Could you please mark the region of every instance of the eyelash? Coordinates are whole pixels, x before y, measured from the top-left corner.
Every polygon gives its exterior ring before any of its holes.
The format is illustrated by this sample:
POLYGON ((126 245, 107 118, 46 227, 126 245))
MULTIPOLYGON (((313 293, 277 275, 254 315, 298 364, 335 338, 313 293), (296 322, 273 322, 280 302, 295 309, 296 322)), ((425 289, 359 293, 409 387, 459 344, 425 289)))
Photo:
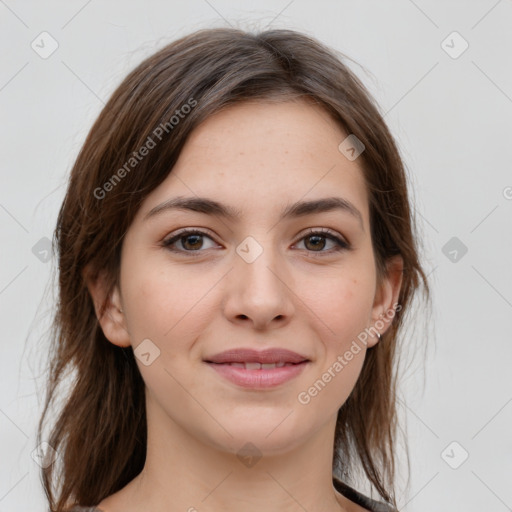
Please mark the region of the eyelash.
MULTIPOLYGON (((326 251, 307 251, 315 256, 327 255, 351 249, 351 245, 339 237, 329 230, 324 228, 310 228, 307 233, 300 238, 299 242, 309 237, 318 236, 332 240, 336 245, 336 247, 326 251)), ((185 228, 170 238, 162 242, 162 245, 171 252, 189 254, 193 256, 199 256, 200 253, 206 251, 201 249, 194 251, 177 249, 170 247, 176 242, 189 235, 196 235, 205 236, 211 239, 213 238, 208 233, 195 229, 185 228)))

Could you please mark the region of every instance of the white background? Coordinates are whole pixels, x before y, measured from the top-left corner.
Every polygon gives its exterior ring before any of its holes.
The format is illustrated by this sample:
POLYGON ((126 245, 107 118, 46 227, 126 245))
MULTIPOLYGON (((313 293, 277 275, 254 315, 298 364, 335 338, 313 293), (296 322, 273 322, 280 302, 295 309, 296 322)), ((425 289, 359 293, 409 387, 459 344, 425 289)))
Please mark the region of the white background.
POLYGON ((51 239, 68 172, 89 129, 111 92, 129 70, 158 47, 196 29, 230 24, 244 29, 292 28, 304 31, 351 57, 368 70, 349 64, 376 97, 399 144, 414 186, 413 196, 423 242, 422 260, 433 288, 434 314, 429 323, 428 350, 408 372, 403 389, 411 454, 410 492, 398 498, 404 512, 459 511, 471 512, 512 510, 512 401, 511 364, 512 274, 510 270, 512 251, 512 6, 511 0, 440 1, 411 0, 377 1, 263 1, 191 0, 187 2, 78 0, 57 2, 0 0, 0 42, 3 49, 0 73, 1 157, 0 219, 1 247, 0 281, 1 335, 0 456, 0 512, 46 510, 37 465, 32 459, 45 375, 41 359, 45 354, 44 334, 51 316, 50 281, 54 260, 44 261, 44 237, 51 239), (56 51, 44 60, 30 46, 45 30, 59 43, 56 51), (443 246, 454 236, 469 249, 456 263, 443 254, 443 246), (457 31, 470 47, 454 59, 445 50, 457 53, 465 42, 451 32, 457 31), (460 462, 463 449, 470 455, 457 470, 449 467, 460 462), (42 247, 37 257, 32 247, 42 247))

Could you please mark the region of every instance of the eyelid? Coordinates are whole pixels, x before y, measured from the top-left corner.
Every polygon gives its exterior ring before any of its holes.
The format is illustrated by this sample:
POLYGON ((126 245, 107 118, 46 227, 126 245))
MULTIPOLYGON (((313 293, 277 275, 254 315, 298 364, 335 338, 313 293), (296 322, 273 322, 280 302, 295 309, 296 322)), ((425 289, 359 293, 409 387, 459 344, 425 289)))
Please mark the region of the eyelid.
POLYGON ((203 234, 213 238, 217 237, 215 233, 207 228, 201 227, 191 227, 187 227, 178 229, 175 231, 173 231, 167 240, 177 237, 180 235, 191 234, 203 234))
POLYGON ((329 228, 320 227, 316 228, 307 228, 306 232, 301 233, 299 240, 307 236, 315 234, 329 235, 335 238, 339 238, 343 242, 348 245, 350 245, 347 239, 342 235, 336 231, 329 228))

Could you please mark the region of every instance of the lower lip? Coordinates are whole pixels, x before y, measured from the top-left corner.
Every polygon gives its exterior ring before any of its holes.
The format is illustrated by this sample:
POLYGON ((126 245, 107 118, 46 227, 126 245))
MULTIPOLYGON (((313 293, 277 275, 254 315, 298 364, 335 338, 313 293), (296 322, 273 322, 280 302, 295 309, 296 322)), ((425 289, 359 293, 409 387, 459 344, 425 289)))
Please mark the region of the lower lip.
POLYGON ((279 368, 267 369, 251 370, 232 366, 228 364, 224 364, 206 363, 222 376, 241 387, 248 388, 269 388, 277 386, 286 382, 299 375, 304 369, 308 363, 307 361, 289 366, 284 366, 279 368))

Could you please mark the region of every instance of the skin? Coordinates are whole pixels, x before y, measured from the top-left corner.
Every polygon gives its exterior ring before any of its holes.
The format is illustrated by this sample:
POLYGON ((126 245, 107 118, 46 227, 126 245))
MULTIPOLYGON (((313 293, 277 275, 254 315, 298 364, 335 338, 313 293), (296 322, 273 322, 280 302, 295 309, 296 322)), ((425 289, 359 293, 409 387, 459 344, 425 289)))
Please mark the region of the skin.
MULTIPOLYGON (((396 305, 401 284, 402 258, 390 260, 388 276, 378 284, 370 232, 368 198, 359 159, 350 162, 337 148, 346 135, 322 109, 304 101, 238 104, 219 112, 194 130, 168 178, 146 198, 125 237, 122 248, 120 285, 107 298, 102 278, 88 286, 97 308, 106 297, 110 305, 99 321, 105 335, 114 345, 135 347, 148 338, 161 352, 149 366, 136 359, 146 386, 148 444, 144 471, 125 487, 98 504, 104 512, 136 512, 243 510, 247 512, 307 511, 324 512, 363 510, 333 489, 331 470, 336 413, 353 389, 361 370, 367 348, 379 342, 373 335, 347 365, 306 405, 298 403, 298 393, 307 390, 351 345, 358 335, 396 305), (257 391, 243 389, 224 379, 203 362, 203 358, 234 347, 268 348, 282 347, 301 353, 312 361, 299 376, 275 388, 257 391), (175 196, 204 196, 239 209, 243 214, 234 221, 203 213, 173 210, 142 220, 153 207, 175 196), (362 221, 340 209, 279 221, 279 211, 293 202, 334 196, 346 198, 361 212, 362 221), (248 235, 256 239, 264 252, 250 264, 236 253, 236 248, 248 235), (351 250, 333 251, 337 244, 328 238, 307 238, 306 228, 326 228, 350 244, 351 250), (174 243, 175 253, 161 245, 181 228, 193 227, 209 233, 202 238, 186 237, 174 243), (251 468, 241 463, 236 454, 250 440, 263 456, 251 468)), ((384 334, 391 321, 384 315, 384 334)))

